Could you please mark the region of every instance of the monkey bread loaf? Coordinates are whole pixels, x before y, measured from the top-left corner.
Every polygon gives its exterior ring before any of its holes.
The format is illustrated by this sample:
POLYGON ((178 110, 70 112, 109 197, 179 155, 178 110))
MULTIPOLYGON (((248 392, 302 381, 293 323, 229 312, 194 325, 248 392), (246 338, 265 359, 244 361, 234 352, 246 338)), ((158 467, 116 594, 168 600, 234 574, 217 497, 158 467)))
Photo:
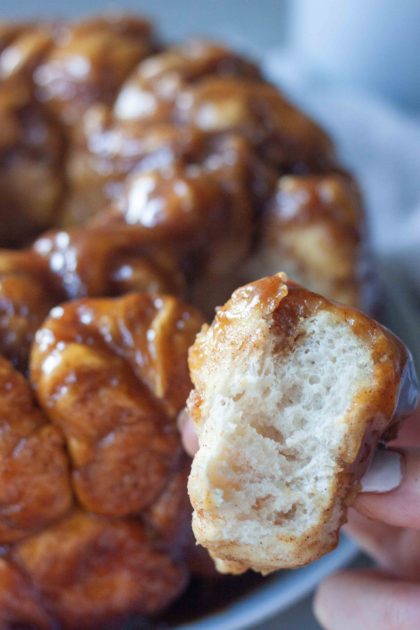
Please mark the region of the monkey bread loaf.
MULTIPOLYGON (((187 486, 191 463, 182 449, 176 422, 192 387, 186 358, 200 328, 238 286, 283 270, 308 289, 304 317, 343 311, 309 292, 313 290, 331 300, 368 309, 370 285, 362 199, 357 183, 339 162, 329 135, 270 83, 255 63, 222 45, 197 39, 166 46, 149 23, 137 16, 114 14, 73 21, 0 22, 0 465, 0 629, 35 627, 43 630, 118 627, 129 615, 157 616, 183 593, 193 572, 209 572, 208 555, 195 551, 187 486)), ((261 332, 275 311, 279 313, 299 290, 279 279, 280 298, 264 293, 261 332)), ((266 560, 228 558, 216 528, 210 552, 228 567, 272 570, 266 560)), ((189 401, 196 420, 203 369, 198 367, 197 349, 212 332, 201 333, 190 357, 197 392, 189 401)), ((299 507, 289 506, 291 521, 299 516, 299 507)), ((318 548, 332 546, 333 532, 318 548)), ((274 328, 281 338, 282 315, 274 328)), ((194 489, 193 503, 203 500, 194 489)))

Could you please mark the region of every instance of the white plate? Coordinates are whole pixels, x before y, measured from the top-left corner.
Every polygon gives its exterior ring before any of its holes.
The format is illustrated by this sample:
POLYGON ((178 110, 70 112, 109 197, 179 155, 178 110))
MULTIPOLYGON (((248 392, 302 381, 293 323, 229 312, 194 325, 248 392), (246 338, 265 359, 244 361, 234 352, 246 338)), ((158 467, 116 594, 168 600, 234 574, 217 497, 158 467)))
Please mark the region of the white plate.
POLYGON ((314 563, 304 568, 291 571, 280 572, 275 578, 257 588, 249 594, 242 597, 222 611, 208 616, 201 620, 177 626, 175 630, 242 630, 252 625, 259 623, 289 607, 312 591, 320 581, 330 573, 347 564, 358 552, 357 546, 343 535, 341 542, 336 550, 314 563))

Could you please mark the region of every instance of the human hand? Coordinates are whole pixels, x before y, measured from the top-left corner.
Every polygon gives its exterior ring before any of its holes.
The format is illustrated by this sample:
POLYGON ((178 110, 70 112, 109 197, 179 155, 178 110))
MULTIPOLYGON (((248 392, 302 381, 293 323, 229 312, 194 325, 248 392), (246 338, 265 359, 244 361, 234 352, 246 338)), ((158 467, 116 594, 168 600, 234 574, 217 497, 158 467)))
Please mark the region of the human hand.
MULTIPOLYGON (((329 577, 321 584, 315 597, 314 610, 319 621, 326 630, 415 630, 420 628, 420 408, 402 427, 398 439, 391 443, 387 450, 379 450, 368 472, 362 480, 362 489, 348 513, 348 522, 344 529, 371 556, 378 562, 380 568, 354 571, 344 570, 329 577)), ((198 446, 193 423, 184 411, 179 418, 179 425, 185 449, 193 456, 198 446)))
POLYGON ((402 427, 398 439, 391 443, 389 449, 378 452, 372 465, 362 481, 362 491, 357 497, 348 514, 348 522, 344 529, 380 565, 378 569, 351 571, 345 570, 328 577, 321 585, 315 597, 314 610, 319 621, 326 630, 353 630, 357 628, 365 630, 414 630, 420 628, 420 408, 402 427))

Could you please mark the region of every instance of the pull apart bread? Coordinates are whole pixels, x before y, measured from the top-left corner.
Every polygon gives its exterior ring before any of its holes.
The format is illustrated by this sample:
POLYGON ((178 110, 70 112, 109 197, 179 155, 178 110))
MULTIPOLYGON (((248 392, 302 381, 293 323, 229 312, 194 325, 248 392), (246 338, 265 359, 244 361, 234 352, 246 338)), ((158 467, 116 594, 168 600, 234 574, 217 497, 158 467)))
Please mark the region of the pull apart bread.
POLYGON ((287 280, 287 275, 280 273, 239 288, 217 313, 213 324, 202 329, 189 353, 190 374, 195 387, 188 399, 187 408, 195 424, 199 442, 189 481, 189 493, 194 508, 193 527, 197 541, 209 550, 220 572, 240 574, 249 568, 265 574, 278 569, 295 567, 311 562, 335 547, 341 525, 345 522, 347 507, 360 489, 359 481, 378 442, 394 436, 397 421, 413 409, 417 401, 418 389, 412 359, 403 344, 385 328, 355 309, 338 305, 287 280))

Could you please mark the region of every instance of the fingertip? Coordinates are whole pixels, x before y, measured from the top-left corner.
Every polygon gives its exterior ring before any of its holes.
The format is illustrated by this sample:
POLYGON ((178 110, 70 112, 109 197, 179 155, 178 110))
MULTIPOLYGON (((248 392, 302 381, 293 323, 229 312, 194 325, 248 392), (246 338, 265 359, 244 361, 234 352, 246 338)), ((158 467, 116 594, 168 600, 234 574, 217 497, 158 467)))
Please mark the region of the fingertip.
POLYGON ((323 594, 324 586, 324 582, 322 582, 315 592, 312 603, 312 607, 313 613, 315 617, 320 624, 323 624, 324 616, 324 599, 323 594))
POLYGON ((189 455, 193 457, 197 451, 199 446, 198 441, 193 423, 189 415, 185 409, 180 412, 178 416, 177 422, 178 428, 181 434, 182 441, 184 448, 189 455))
POLYGON ((334 607, 335 596, 335 592, 337 588, 337 582, 343 572, 337 572, 323 580, 318 587, 313 598, 313 612, 315 617, 325 630, 329 630, 330 626, 328 625, 333 617, 332 605, 334 607))
POLYGON ((193 457, 199 448, 198 441, 192 421, 190 420, 184 427, 182 434, 182 439, 185 450, 193 457))
POLYGON ((353 630, 358 627, 367 630, 376 630, 380 628, 392 630, 412 630, 418 627, 418 621, 420 617, 420 588, 418 584, 408 581, 399 580, 382 570, 372 569, 361 569, 349 571, 342 571, 329 577, 320 585, 314 600, 314 613, 319 622, 325 630, 353 630))
POLYGON ((403 454, 397 451, 386 449, 382 449, 377 451, 368 470, 361 480, 361 493, 374 493, 381 494, 390 492, 397 489, 401 484, 403 478, 404 468, 404 463, 403 454))

